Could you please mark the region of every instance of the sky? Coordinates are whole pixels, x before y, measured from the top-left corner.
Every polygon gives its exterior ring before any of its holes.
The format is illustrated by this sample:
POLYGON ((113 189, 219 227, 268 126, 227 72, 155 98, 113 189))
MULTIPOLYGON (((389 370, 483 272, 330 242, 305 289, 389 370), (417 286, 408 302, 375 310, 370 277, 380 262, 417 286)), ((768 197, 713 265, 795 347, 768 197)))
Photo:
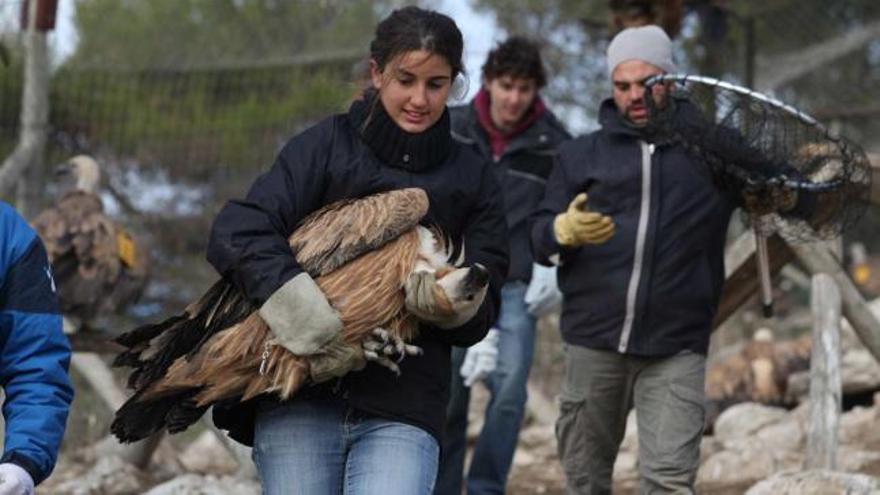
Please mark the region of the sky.
POLYGON ((442 0, 436 8, 454 19, 462 32, 464 38, 465 52, 465 68, 467 72, 469 83, 466 101, 474 96, 480 87, 480 69, 488 53, 494 45, 504 37, 505 33, 497 26, 493 14, 482 11, 478 11, 473 8, 469 0, 442 0))

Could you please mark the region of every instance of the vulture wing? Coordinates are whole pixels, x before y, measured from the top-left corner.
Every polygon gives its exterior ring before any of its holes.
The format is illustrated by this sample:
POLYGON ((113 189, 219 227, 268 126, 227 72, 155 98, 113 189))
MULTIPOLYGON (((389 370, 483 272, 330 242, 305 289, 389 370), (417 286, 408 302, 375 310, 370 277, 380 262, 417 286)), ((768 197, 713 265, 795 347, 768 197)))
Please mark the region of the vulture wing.
MULTIPOLYGON (((134 367, 129 383, 137 392, 117 413, 111 431, 123 441, 134 441, 167 427, 172 432, 181 431, 197 420, 213 402, 271 391, 288 397, 302 384, 307 367, 300 359, 278 346, 273 347, 265 375, 258 373, 265 344, 271 337, 267 327, 244 296, 224 280, 220 280, 183 314, 154 325, 147 325, 119 337, 116 341, 129 349, 118 356, 114 364, 134 367)), ((428 196, 420 189, 402 189, 332 204, 309 215, 298 227, 289 241, 300 265, 312 275, 342 317, 345 339, 350 342, 356 341, 359 335, 382 324, 402 324, 394 319, 402 311, 401 278, 405 273, 400 265, 414 262, 418 240, 414 228, 427 211, 428 196)))
POLYGON ((429 201, 424 190, 417 188, 408 188, 370 196, 356 200, 345 200, 328 205, 305 219, 297 228, 289 240, 300 266, 314 278, 326 274, 360 255, 379 247, 417 225, 427 212, 429 201))

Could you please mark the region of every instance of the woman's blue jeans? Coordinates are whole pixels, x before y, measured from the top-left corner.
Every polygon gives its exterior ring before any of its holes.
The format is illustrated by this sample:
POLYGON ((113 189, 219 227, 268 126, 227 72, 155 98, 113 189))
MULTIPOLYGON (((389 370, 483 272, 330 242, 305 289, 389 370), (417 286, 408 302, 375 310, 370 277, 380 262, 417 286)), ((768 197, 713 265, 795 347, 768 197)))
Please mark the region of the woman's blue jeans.
MULTIPOLYGON (((527 287, 524 282, 509 282, 502 287, 500 314, 495 326, 500 330, 498 363, 496 369, 485 381, 492 396, 485 413, 484 424, 475 445, 466 482, 466 491, 469 495, 502 494, 506 492, 506 484, 524 416, 527 399, 527 384, 534 354, 536 319, 528 313, 524 298, 527 287)), ((440 472, 434 495, 460 495, 462 490, 470 389, 464 386, 459 371, 467 350, 462 348, 453 348, 451 394, 447 410, 447 419, 440 472)))
POLYGON ((414 426, 381 418, 352 409, 343 403, 310 399, 295 399, 288 403, 261 411, 256 420, 253 457, 262 481, 263 493, 270 495, 398 495, 431 494, 438 466, 439 447, 435 438, 424 430, 414 426))

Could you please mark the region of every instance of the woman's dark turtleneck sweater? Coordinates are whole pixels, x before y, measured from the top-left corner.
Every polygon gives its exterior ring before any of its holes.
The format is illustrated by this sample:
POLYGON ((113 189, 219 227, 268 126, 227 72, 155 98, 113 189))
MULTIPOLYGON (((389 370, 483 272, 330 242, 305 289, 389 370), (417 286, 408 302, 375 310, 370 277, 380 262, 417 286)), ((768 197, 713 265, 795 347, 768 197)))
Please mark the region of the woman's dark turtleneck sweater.
POLYGON ((448 109, 444 108, 443 114, 437 122, 425 131, 418 133, 409 133, 402 129, 389 115, 375 92, 368 92, 363 99, 354 101, 349 110, 349 115, 362 140, 381 161, 390 166, 413 172, 417 172, 429 169, 442 163, 447 159, 451 146, 450 119, 448 109))

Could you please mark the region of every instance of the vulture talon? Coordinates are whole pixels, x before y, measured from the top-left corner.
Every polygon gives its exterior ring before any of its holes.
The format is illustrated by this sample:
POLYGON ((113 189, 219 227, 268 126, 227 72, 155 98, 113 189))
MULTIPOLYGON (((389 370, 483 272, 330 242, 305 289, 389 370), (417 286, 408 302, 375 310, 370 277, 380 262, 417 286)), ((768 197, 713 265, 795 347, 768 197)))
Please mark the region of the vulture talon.
POLYGON ((379 355, 372 351, 365 351, 364 355, 366 359, 386 368, 393 372, 400 377, 401 372, 399 367, 397 364, 386 357, 379 355))

